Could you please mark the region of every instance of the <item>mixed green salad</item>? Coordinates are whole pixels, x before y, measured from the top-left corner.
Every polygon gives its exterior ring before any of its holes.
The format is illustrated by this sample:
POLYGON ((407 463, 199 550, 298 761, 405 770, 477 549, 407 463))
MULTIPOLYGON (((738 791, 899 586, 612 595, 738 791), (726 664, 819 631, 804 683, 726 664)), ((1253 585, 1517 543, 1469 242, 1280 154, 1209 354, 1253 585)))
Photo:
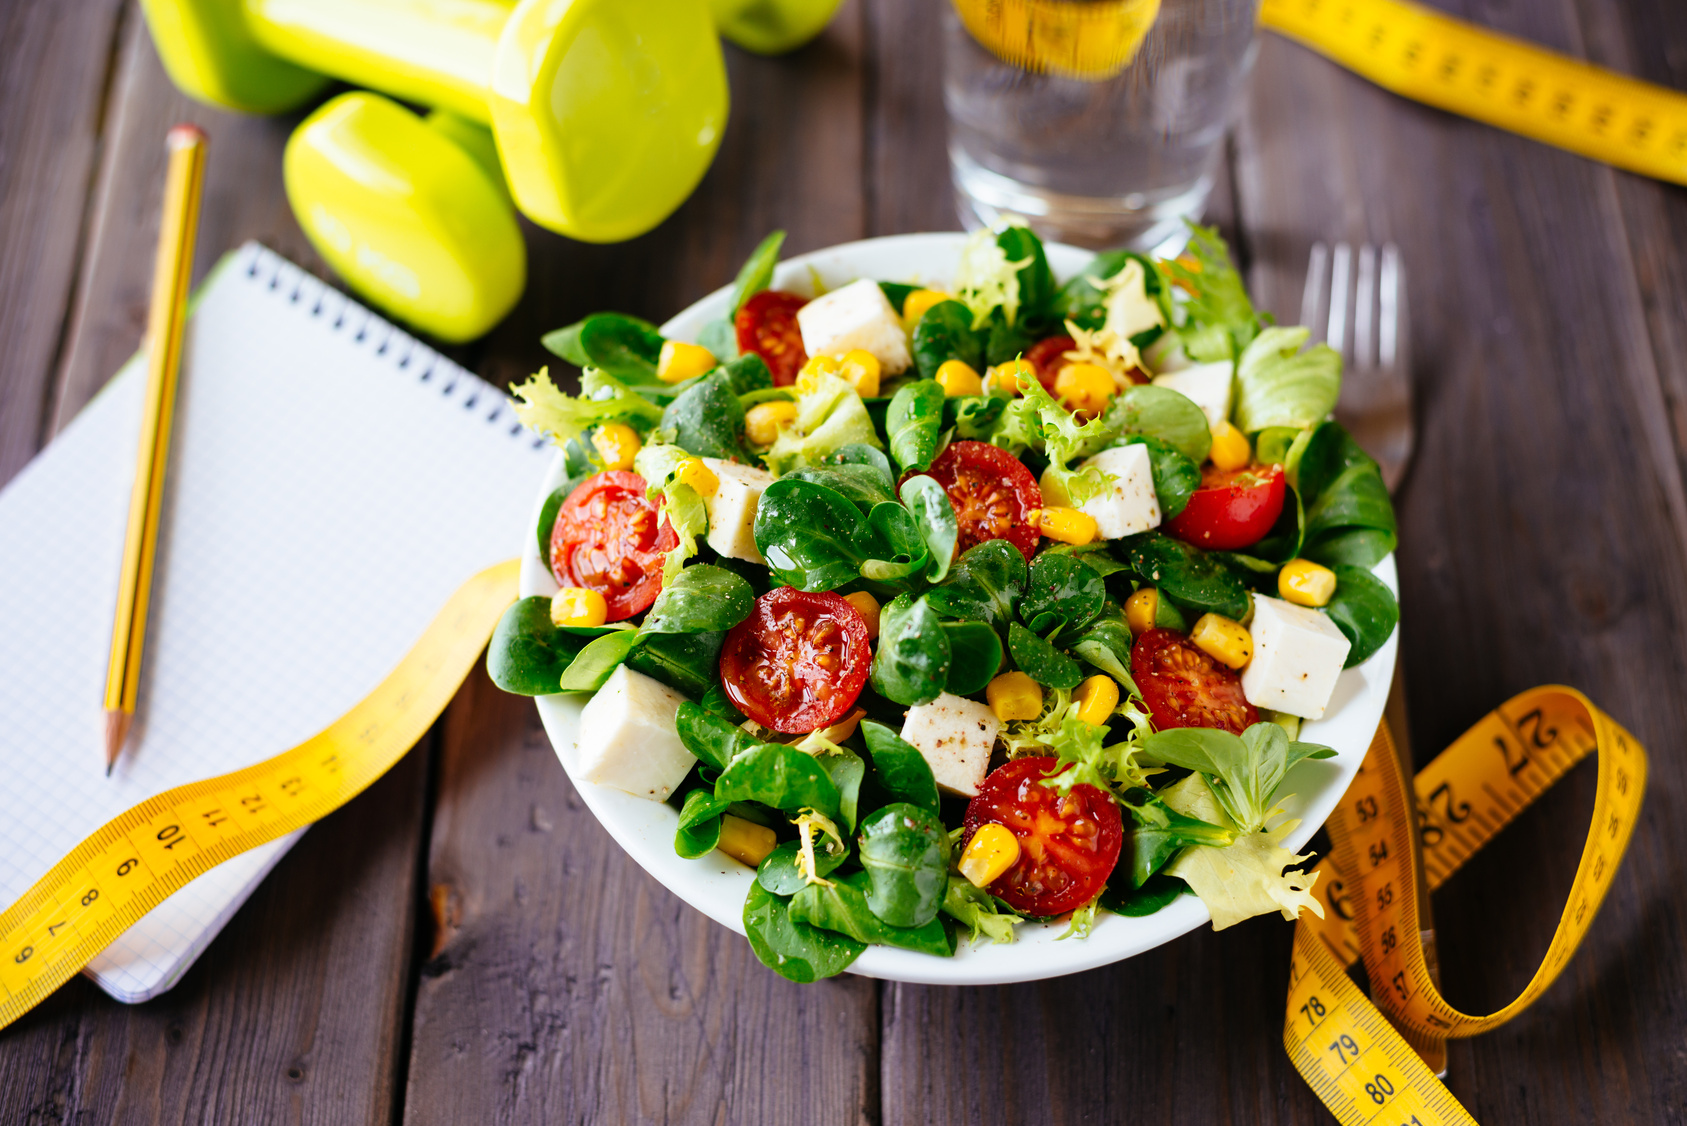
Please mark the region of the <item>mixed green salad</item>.
POLYGON ((1194 227, 1188 253, 1174 261, 1106 251, 1059 284, 1031 230, 1011 226, 969 237, 948 290, 870 278, 812 295, 769 289, 783 235, 771 234, 740 271, 725 314, 691 341, 668 340, 639 318, 602 312, 546 336, 545 347, 581 370, 579 394, 564 393, 544 369, 516 389, 522 421, 563 448, 567 478, 543 506, 535 537, 558 593, 520 600, 499 624, 487 662, 499 687, 528 695, 592 693, 582 712, 575 776, 672 805, 680 856, 722 853, 756 869, 743 914, 750 942, 765 965, 799 982, 839 973, 874 942, 949 957, 961 938, 1009 944, 1022 921, 1067 919, 1069 935, 1086 935, 1102 910, 1144 916, 1192 892, 1221 928, 1260 913, 1322 911, 1292 851, 1277 789, 1294 763, 1335 753, 1299 737, 1302 720, 1322 717, 1341 672, 1378 651, 1398 622, 1394 595, 1370 570, 1396 546, 1395 515, 1377 467, 1330 416, 1340 389, 1339 355, 1256 312, 1217 232, 1194 227))

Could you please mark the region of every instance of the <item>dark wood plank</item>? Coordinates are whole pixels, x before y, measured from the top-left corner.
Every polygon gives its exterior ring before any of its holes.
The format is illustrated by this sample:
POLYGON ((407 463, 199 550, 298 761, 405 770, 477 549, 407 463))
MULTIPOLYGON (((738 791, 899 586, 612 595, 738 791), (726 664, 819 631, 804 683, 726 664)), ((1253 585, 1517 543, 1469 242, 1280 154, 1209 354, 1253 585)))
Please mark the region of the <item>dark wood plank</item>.
MULTIPOLYGON (((761 967, 741 938, 684 905, 639 869, 600 827, 572 790, 527 701, 501 694, 477 674, 447 719, 428 872, 430 896, 441 918, 436 955, 424 965, 417 993, 405 1112, 406 1122, 870 1122, 877 1106, 878 993, 874 982, 850 978, 799 988, 761 967)), ((734 113, 720 154, 697 194, 656 232, 618 247, 588 247, 534 234, 529 291, 515 314, 479 350, 481 371, 500 382, 523 376, 550 358, 537 345, 538 334, 600 308, 621 309, 659 322, 730 277, 767 229, 783 227, 793 254, 865 234, 860 146, 859 9, 848 4, 823 38, 787 58, 758 59, 729 48, 734 113)))
MULTIPOLYGON (((313 830, 260 888, 183 982, 162 998, 138 1007, 120 1006, 80 979, 4 1034, 6 1049, 0 1052, 0 1120, 193 1121, 381 1121, 391 1118, 399 1083, 421 854, 427 745, 366 795, 313 830)), ((169 85, 138 14, 130 13, 113 88, 90 234, 52 427, 61 426, 137 348, 145 316, 163 174, 162 137, 175 120, 196 120, 212 137, 196 273, 251 236, 309 264, 316 263, 286 209, 279 165, 287 123, 222 114, 188 102, 169 85)))
POLYGON ((0 1035, 0 1122, 202 1123, 206 1122, 379 1123, 391 1120, 398 1089, 398 1044, 407 997, 420 848, 420 819, 413 815, 425 799, 428 751, 426 743, 354 802, 313 827, 287 855, 178 985, 158 999, 134 1006, 118 1004, 84 978, 75 979, 0 1035))
POLYGON ((0 346, 0 484, 6 481, 31 458, 43 440, 52 381, 64 335, 83 241, 86 207, 99 153, 107 91, 124 4, 116 0, 66 5, 47 0, 24 0, 0 10, 0 346))

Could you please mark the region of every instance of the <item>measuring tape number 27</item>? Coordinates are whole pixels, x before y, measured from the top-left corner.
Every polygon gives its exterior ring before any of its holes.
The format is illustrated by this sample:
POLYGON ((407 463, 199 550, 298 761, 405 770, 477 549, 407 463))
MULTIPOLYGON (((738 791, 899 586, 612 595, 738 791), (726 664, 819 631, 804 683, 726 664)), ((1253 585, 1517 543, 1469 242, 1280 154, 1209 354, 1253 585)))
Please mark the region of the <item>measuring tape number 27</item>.
POLYGON ((484 570, 460 587, 391 674, 346 714, 305 743, 251 767, 163 792, 114 818, 70 852, 0 917, 0 1029, 30 1010, 160 902, 212 867, 240 853, 321 819, 360 793, 403 757, 438 717, 476 663, 502 613, 517 598, 518 561, 509 561, 484 570))
POLYGON ((1523 1011, 1553 983, 1591 924, 1636 826, 1647 773, 1646 753, 1635 739, 1574 689, 1549 685, 1522 693, 1491 713, 1416 775, 1410 792, 1386 726, 1381 726, 1349 791, 1327 823, 1335 849, 1318 867, 1332 907, 1321 920, 1305 912, 1296 926, 1284 1042, 1298 1070, 1344 1126, 1474 1126, 1474 1120, 1436 1077, 1448 1038, 1472 1036, 1496 1027, 1523 1011), (1516 816, 1591 752, 1599 755, 1593 819, 1567 903, 1543 962, 1521 994, 1498 1012, 1482 1016, 1464 1014, 1443 1000, 1427 961, 1418 922, 1419 873, 1435 889, 1516 816), (1362 958, 1375 1003, 1347 976, 1346 967, 1362 958))

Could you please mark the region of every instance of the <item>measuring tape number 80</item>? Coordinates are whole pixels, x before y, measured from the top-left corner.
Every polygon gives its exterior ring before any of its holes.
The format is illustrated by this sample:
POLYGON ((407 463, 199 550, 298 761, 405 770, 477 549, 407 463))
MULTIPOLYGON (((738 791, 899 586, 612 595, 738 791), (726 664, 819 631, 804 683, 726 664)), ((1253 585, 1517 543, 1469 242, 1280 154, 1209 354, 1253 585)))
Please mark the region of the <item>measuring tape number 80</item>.
POLYGON ((1359 774, 1327 823, 1335 849, 1318 867, 1324 887, 1341 890, 1322 920, 1304 912, 1296 926, 1284 1036, 1290 1058, 1332 1113, 1347 1126, 1474 1126, 1474 1120, 1437 1078, 1448 1038, 1473 1036, 1496 1027, 1522 1012, 1551 985, 1579 944, 1606 893, 1637 822, 1647 774, 1646 752, 1634 738, 1574 689, 1551 686, 1526 691, 1487 716, 1415 776, 1410 793, 1387 726, 1379 727, 1359 774), (1443 1000, 1426 959, 1418 923, 1418 874, 1434 889, 1580 760, 1597 751, 1598 775, 1592 823, 1567 903, 1545 958, 1522 993, 1502 1010, 1482 1016, 1464 1014, 1443 1000), (1362 958, 1376 1003, 1347 977, 1346 967, 1362 958))

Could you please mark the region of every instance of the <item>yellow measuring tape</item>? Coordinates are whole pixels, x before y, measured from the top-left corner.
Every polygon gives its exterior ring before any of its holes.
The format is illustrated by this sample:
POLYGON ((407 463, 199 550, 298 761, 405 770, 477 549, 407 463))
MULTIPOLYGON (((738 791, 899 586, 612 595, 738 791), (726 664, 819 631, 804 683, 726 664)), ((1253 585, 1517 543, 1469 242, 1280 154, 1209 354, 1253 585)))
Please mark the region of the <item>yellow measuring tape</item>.
POLYGON ((391 674, 348 713, 305 743, 249 768, 179 787, 151 798, 108 822, 58 863, 0 917, 0 1028, 12 1023, 85 966, 98 953, 160 902, 212 867, 244 851, 321 819, 360 793, 403 757, 439 716, 478 659, 502 613, 517 598, 518 561, 510 561, 484 570, 460 587, 391 674))
MULTIPOLYGON (((1617 166, 1671 182, 1687 183, 1687 94, 1634 79, 1463 22, 1406 0, 1262 0, 1260 24, 1296 40, 1394 93, 1617 166)), ((1158 14, 1160 0, 953 0, 964 25, 986 48, 1016 66, 1091 80, 1110 78, 1130 63, 1158 14)))
POLYGON ((1492 712, 1414 777, 1412 801, 1387 727, 1380 727, 1356 779, 1328 822, 1335 853, 1319 865, 1319 885, 1335 892, 1323 921, 1305 913, 1296 927, 1284 1037, 1292 1062, 1344 1126, 1386 1122, 1390 1126, 1474 1126, 1474 1120, 1440 1082, 1425 1059, 1440 1063, 1447 1038, 1477 1035, 1508 1021, 1537 999, 1554 981, 1586 932, 1610 884, 1638 819, 1647 771, 1646 753, 1636 740, 1574 689, 1552 686, 1526 691, 1492 712), (1464 1014, 1443 1000, 1426 961, 1418 923, 1418 872, 1433 890, 1582 758, 1597 752, 1598 774, 1592 823, 1563 915, 1542 963, 1520 996, 1494 1014, 1464 1014), (1347 977, 1346 966, 1362 958, 1375 1003, 1347 977))

